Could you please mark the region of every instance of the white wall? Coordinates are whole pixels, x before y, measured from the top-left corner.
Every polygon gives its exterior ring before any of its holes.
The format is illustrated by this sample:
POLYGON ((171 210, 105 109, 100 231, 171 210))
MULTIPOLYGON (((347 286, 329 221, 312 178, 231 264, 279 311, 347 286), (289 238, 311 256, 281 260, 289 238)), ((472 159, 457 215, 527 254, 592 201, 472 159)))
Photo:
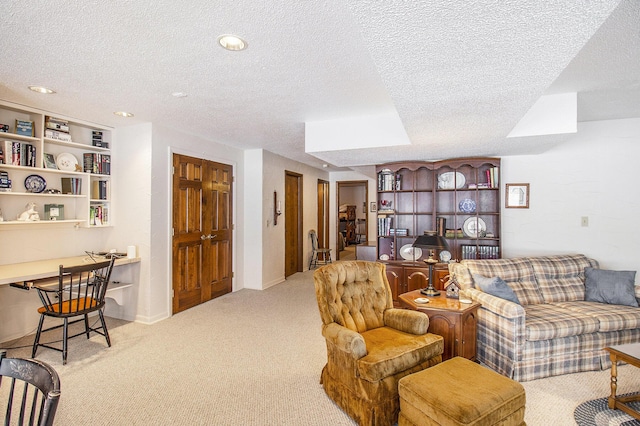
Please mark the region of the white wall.
MULTIPOLYGON (((152 323, 171 316, 171 220, 172 210, 171 187, 171 165, 173 152, 233 165, 235 176, 242 176, 243 155, 242 151, 157 125, 143 124, 117 129, 116 149, 117 181, 113 193, 118 215, 115 230, 109 239, 109 244, 118 246, 137 245, 141 259, 139 281, 135 296, 129 302, 137 302, 135 319, 145 323, 152 323)), ((236 178, 234 185, 235 192, 234 207, 234 223, 243 218, 243 179, 236 178)), ((234 291, 241 287, 243 274, 242 247, 238 248, 234 246, 235 272, 234 291)), ((243 238, 241 227, 237 227, 235 238, 243 238)))
POLYGON ((285 219, 284 214, 279 217, 277 226, 273 226, 273 192, 277 191, 279 200, 282 199, 282 211, 285 211, 285 171, 289 171, 303 175, 302 180, 303 189, 302 200, 303 206, 302 235, 304 239, 303 252, 303 270, 307 270, 311 251, 311 242, 308 236, 309 229, 317 229, 317 179, 329 180, 329 174, 324 171, 280 156, 264 150, 263 155, 263 205, 262 209, 263 229, 263 257, 262 288, 266 288, 281 282, 284 280, 285 267, 284 263, 285 255, 285 219))
POLYGON ((637 223, 640 209, 638 162, 640 155, 640 119, 627 119, 579 123, 577 134, 565 143, 540 155, 506 157, 502 159, 502 190, 505 183, 530 183, 530 209, 508 209, 502 208, 503 257, 543 254, 582 253, 599 261, 601 268, 640 271, 640 228, 637 223), (581 227, 581 219, 584 215, 588 217, 589 227, 581 227))

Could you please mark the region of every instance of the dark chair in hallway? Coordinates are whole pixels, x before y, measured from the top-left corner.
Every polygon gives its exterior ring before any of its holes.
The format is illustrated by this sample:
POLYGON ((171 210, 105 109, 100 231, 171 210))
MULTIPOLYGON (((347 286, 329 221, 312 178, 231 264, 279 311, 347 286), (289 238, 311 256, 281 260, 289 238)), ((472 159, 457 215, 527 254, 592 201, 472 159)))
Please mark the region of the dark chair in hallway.
POLYGON ((311 229, 309 232, 312 244, 312 253, 309 265, 309 269, 312 269, 316 267, 320 264, 328 264, 332 262, 331 253, 331 249, 318 247, 318 238, 315 230, 311 229))

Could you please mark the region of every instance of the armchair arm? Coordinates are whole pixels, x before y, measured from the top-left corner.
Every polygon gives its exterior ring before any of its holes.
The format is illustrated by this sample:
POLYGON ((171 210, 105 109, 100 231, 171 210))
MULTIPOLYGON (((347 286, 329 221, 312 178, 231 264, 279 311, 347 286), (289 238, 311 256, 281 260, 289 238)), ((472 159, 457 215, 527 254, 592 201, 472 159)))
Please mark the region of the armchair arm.
POLYGON ((418 335, 426 334, 429 326, 429 318, 425 313, 417 311, 405 309, 390 308, 384 311, 384 322, 386 326, 408 333, 418 335))
POLYGON ((367 355, 366 345, 363 337, 358 333, 336 323, 331 323, 323 327, 322 333, 326 340, 328 341, 340 350, 351 355, 355 359, 359 359, 367 355))

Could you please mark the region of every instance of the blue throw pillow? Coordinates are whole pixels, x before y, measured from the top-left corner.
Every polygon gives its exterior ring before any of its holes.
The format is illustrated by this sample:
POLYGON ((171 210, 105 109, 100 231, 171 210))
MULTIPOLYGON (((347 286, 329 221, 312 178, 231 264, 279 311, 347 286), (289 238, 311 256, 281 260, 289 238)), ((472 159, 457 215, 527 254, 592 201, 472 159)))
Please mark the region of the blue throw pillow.
POLYGON ((589 267, 585 267, 585 300, 610 304, 624 305, 638 307, 638 303, 635 297, 635 279, 636 271, 617 271, 596 269, 589 267))
POLYGON ((518 304, 521 304, 515 293, 508 285, 505 281, 498 277, 494 277, 488 278, 481 275, 473 274, 473 278, 476 285, 478 287, 484 292, 518 304))

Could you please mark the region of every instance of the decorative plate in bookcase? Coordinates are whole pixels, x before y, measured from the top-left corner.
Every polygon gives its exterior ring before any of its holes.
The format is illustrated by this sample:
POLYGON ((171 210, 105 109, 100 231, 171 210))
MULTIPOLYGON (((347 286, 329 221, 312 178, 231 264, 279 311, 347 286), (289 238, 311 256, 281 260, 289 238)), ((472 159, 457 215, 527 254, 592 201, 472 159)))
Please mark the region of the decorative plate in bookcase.
POLYGON ((419 247, 414 247, 410 244, 405 244, 407 245, 402 246, 399 253, 402 258, 408 261, 411 260, 418 260, 422 255, 422 251, 419 247))
POLYGON ((460 172, 446 172, 438 175, 438 189, 458 189, 463 188, 466 182, 464 175, 460 172))
POLYGON ((56 164, 60 170, 67 171, 76 171, 76 166, 78 162, 77 158, 71 153, 62 153, 57 155, 56 160, 56 164))
POLYGON ((439 256, 441 262, 446 263, 450 261, 452 257, 451 253, 447 250, 442 250, 439 255, 439 256))
POLYGON ((476 210, 476 202, 471 199, 466 198, 460 201, 459 206, 460 211, 464 213, 474 213, 476 210))
POLYGON ((477 238, 482 235, 486 234, 486 223, 480 218, 473 217, 469 217, 464 223, 462 228, 465 235, 472 238, 477 238))
POLYGON ((44 191, 46 187, 46 182, 44 178, 38 175, 34 174, 27 176, 24 182, 25 187, 28 192, 35 193, 40 193, 44 191))

